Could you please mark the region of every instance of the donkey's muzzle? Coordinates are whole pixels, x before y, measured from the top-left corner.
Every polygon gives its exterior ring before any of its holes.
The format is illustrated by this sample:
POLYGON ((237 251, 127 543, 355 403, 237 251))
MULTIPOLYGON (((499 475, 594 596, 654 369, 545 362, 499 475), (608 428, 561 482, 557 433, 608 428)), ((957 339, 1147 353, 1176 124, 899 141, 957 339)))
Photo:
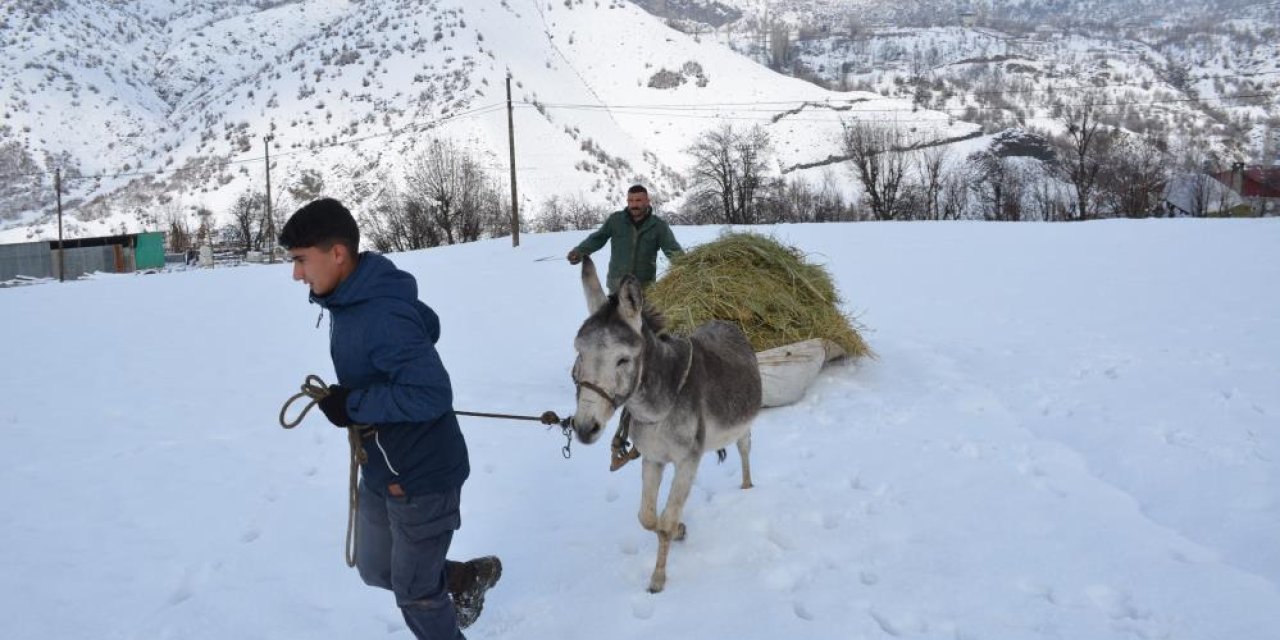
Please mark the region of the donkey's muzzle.
POLYGON ((588 419, 589 420, 581 422, 575 417, 571 419, 574 430, 580 442, 587 444, 591 444, 599 439, 605 426, 597 421, 588 419))

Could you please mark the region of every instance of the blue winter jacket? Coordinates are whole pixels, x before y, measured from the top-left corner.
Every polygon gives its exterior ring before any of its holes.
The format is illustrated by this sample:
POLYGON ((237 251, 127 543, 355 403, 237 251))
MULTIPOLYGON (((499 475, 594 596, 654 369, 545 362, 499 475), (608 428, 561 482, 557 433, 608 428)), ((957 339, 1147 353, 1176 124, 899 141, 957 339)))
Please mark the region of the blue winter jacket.
POLYGON ((418 298, 416 279, 379 254, 361 253, 355 271, 327 296, 311 295, 311 300, 330 312, 330 351, 339 384, 351 390, 346 408, 354 423, 373 427, 363 440, 367 461, 362 467, 364 482, 381 494, 390 483, 398 483, 409 496, 460 488, 469 474, 468 451, 453 410, 451 382, 435 347, 441 332, 438 316, 418 298))

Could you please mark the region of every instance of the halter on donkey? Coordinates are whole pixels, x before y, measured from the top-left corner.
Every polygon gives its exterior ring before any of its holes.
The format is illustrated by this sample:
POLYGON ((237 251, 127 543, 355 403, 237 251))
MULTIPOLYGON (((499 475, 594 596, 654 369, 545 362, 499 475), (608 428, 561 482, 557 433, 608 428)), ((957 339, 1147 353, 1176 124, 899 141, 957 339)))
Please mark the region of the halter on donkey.
POLYGON ((595 443, 614 412, 624 407, 631 416, 630 436, 642 458, 643 484, 639 517, 642 526, 658 535, 658 556, 648 591, 656 593, 665 588, 666 562, 671 539, 683 540, 687 529, 680 519, 703 454, 736 444, 742 463, 742 489, 752 487, 749 460, 751 423, 761 407, 761 380, 755 353, 740 328, 727 322, 713 321, 699 326, 687 339, 661 334, 662 316, 646 306, 639 282, 629 276, 623 280, 616 295, 605 297, 591 259, 583 258, 582 281, 590 315, 580 328, 574 343, 578 355, 572 372, 577 388, 577 406, 572 425, 581 443, 595 443), (675 464, 675 476, 660 518, 657 512, 657 494, 668 463, 675 464))

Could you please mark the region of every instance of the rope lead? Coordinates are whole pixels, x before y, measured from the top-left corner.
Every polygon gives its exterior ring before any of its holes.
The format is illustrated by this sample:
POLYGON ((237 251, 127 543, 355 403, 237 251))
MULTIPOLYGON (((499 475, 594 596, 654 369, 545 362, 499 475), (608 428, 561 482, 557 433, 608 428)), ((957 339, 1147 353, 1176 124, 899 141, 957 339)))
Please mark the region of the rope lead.
MULTIPOLYGON (((362 438, 371 430, 365 425, 349 425, 346 427, 350 449, 349 484, 349 504, 348 523, 344 548, 345 561, 349 567, 355 567, 355 522, 359 505, 358 468, 368 460, 362 444, 362 438)), ((285 429, 292 429, 299 425, 307 413, 323 398, 329 395, 329 387, 319 376, 312 374, 306 377, 298 392, 285 401, 279 415, 279 423, 285 429), (308 401, 293 420, 287 420, 287 413, 293 403, 306 397, 308 401)), ((539 416, 526 416, 506 414, 455 411, 455 415, 521 420, 538 421, 547 426, 560 426, 567 441, 561 451, 564 458, 570 458, 570 447, 572 440, 572 416, 562 419, 553 411, 547 411, 539 416)))

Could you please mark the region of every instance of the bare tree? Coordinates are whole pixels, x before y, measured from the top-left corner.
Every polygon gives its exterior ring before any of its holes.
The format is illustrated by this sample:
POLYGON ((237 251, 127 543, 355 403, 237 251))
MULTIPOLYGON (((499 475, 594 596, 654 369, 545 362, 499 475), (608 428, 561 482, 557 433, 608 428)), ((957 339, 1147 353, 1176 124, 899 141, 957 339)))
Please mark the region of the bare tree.
POLYGON ((1032 218, 1044 221, 1064 221, 1070 219, 1070 205, 1071 197, 1064 193, 1065 187, 1049 170, 1042 168, 1032 180, 1029 189, 1029 204, 1032 214, 1032 218))
POLYGON ((710 217, 708 209, 719 208, 719 222, 727 224, 751 224, 755 222, 758 193, 764 183, 763 177, 767 161, 771 154, 771 145, 767 133, 758 125, 745 132, 736 131, 731 125, 726 124, 717 129, 702 133, 687 150, 694 158, 691 204, 703 216, 710 217))
POLYGON ((257 250, 262 246, 263 236, 263 224, 265 220, 265 195, 256 191, 246 190, 239 195, 231 207, 231 215, 237 241, 241 243, 245 252, 257 250))
POLYGON ((1065 161, 1061 163, 1066 179, 1076 188, 1076 219, 1092 218, 1095 214, 1094 193, 1113 135, 1110 129, 1104 128, 1098 117, 1100 99, 1094 95, 1085 95, 1081 104, 1062 107, 1062 118, 1068 130, 1062 144, 1065 149, 1065 161))
POLYGON ((1224 208, 1223 197, 1224 191, 1215 178, 1209 175, 1213 167, 1221 164, 1221 158, 1189 142, 1181 147, 1177 155, 1176 171, 1172 179, 1174 187, 1171 191, 1175 194, 1176 206, 1194 217, 1207 217, 1211 212, 1224 208))
POLYGON ((1186 173, 1184 177, 1188 191, 1188 203, 1190 207, 1190 215, 1194 217, 1207 217, 1214 204, 1214 179, 1206 173, 1197 170, 1186 173))
POLYGON ((580 192, 572 196, 553 195, 546 198, 542 204, 534 228, 540 232, 555 232, 569 230, 578 230, 594 228, 601 223, 601 209, 588 204, 580 192))
POLYGON ((510 204, 504 197, 500 181, 487 175, 478 160, 450 141, 437 139, 430 142, 426 151, 412 160, 405 177, 405 189, 401 189, 397 181, 384 176, 378 181, 382 186, 364 217, 366 233, 374 247, 382 251, 404 251, 478 240, 487 234, 495 237, 510 234, 510 204))
POLYGON ((968 190, 963 171, 953 170, 943 177, 939 206, 940 220, 957 220, 965 218, 968 207, 968 190))
POLYGON ((475 159, 450 141, 437 138, 430 141, 426 150, 412 161, 406 175, 406 198, 426 212, 441 234, 445 245, 478 239, 481 227, 479 220, 480 193, 485 185, 483 169, 475 159))
MULTIPOLYGON (((500 176, 490 176, 485 179, 484 186, 479 201, 479 216, 480 237, 490 237, 494 238, 510 236, 512 232, 512 226, 511 205, 507 185, 500 176)), ((522 230, 526 227, 522 218, 516 222, 522 230)))
POLYGON ((852 166, 856 177, 866 193, 873 216, 879 220, 897 220, 901 213, 899 200, 902 193, 908 165, 907 156, 903 149, 903 139, 897 128, 886 125, 859 122, 852 125, 845 125, 843 131, 843 147, 852 166))
POLYGON ((842 192, 834 168, 825 167, 822 174, 822 182, 818 191, 817 200, 814 211, 814 222, 848 221, 853 219, 853 213, 842 192))
POLYGON ((175 199, 161 205, 161 216, 167 227, 166 238, 169 250, 173 252, 185 252, 194 246, 190 222, 175 199))
POLYGON ((945 146, 936 146, 921 150, 916 157, 917 169, 920 177, 922 212, 923 219, 930 220, 942 220, 941 199, 945 176, 944 171, 950 154, 945 146))
POLYGON ((736 154, 739 179, 735 193, 735 206, 742 224, 751 224, 757 193, 764 185, 764 175, 767 161, 772 152, 770 140, 764 129, 757 125, 742 134, 736 142, 736 154))
POLYGON ((1143 217, 1158 214, 1168 180, 1168 156, 1159 144, 1129 134, 1113 145, 1099 183, 1100 196, 1105 214, 1115 217, 1143 217))
POLYGON ((970 189, 982 206, 983 216, 986 220, 1007 221, 1021 221, 1023 217, 1023 197, 1027 182, 1023 170, 1010 159, 989 151, 981 151, 970 156, 968 167, 970 189))
POLYGON ((706 218, 693 223, 710 223, 718 216, 726 223, 734 216, 732 194, 735 188, 737 176, 732 155, 734 133, 730 124, 718 129, 702 133, 687 151, 694 159, 690 207, 693 211, 691 217, 706 218), (717 210, 720 215, 713 215, 717 210))
POLYGON ((394 181, 389 181, 384 188, 371 202, 362 218, 364 233, 374 248, 381 252, 399 252, 439 246, 442 239, 438 230, 432 222, 423 204, 417 200, 404 195, 394 181))
POLYGON ((777 179, 775 187, 777 196, 770 199, 774 204, 770 213, 761 223, 772 224, 786 222, 808 222, 816 220, 820 197, 819 192, 813 189, 802 179, 796 177, 789 180, 777 179))

